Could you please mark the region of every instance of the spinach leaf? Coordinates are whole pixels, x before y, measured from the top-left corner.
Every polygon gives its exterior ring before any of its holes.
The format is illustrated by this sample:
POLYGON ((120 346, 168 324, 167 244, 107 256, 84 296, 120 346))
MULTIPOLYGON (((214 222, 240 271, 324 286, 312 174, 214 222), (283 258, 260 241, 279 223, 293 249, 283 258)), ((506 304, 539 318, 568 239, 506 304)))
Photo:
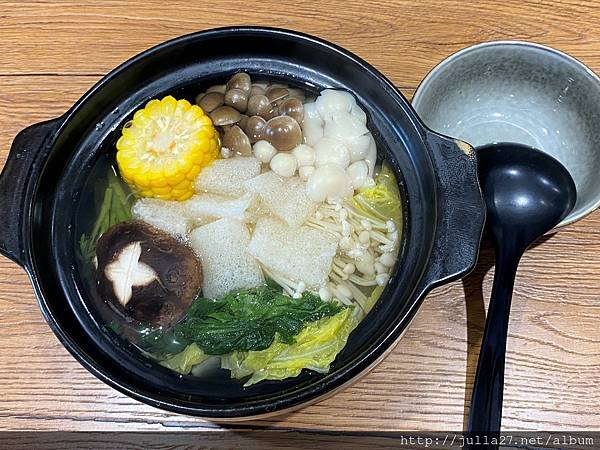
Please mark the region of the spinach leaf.
MULTIPOLYGON (((336 314, 342 310, 342 306, 336 303, 322 301, 318 296, 307 292, 297 299, 288 296, 269 286, 261 286, 229 294, 221 299, 196 298, 192 304, 184 321, 164 333, 171 337, 153 335, 153 343, 168 342, 175 337, 180 344, 196 343, 206 355, 221 355, 235 351, 264 350, 272 344, 276 335, 281 343, 294 344, 294 338, 307 324, 336 314)), ((153 352, 161 352, 154 344, 153 352)))

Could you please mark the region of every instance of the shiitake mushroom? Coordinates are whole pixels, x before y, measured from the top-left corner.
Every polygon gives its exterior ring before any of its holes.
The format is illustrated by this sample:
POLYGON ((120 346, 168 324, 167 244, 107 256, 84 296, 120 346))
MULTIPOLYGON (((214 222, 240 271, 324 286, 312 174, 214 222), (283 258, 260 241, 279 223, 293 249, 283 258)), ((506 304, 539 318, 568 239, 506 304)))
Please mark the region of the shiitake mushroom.
POLYGON ((165 232, 157 229, 140 220, 131 220, 112 226, 102 235, 97 244, 97 261, 96 278, 100 294, 125 316, 141 322, 148 326, 159 326, 168 327, 183 317, 201 288, 202 278, 201 265, 192 250, 165 232))

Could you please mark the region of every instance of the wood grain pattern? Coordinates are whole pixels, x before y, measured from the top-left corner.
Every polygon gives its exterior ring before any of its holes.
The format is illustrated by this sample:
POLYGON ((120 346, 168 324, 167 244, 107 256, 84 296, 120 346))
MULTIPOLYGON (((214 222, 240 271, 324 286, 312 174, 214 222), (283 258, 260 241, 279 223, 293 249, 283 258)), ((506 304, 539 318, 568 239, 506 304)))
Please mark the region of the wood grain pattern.
MULTIPOLYGON (((460 1, 302 1, 292 5, 272 0, 257 2, 214 1, 209 3, 136 0, 126 1, 71 2, 67 1, 0 2, 0 163, 4 163, 11 142, 17 132, 29 124, 61 114, 107 71, 145 48, 181 34, 215 26, 238 24, 257 24, 281 26, 316 34, 348 48, 372 62, 410 97, 421 78, 438 60, 465 46, 490 39, 525 39, 544 43, 569 52, 600 73, 600 12, 595 1, 482 1, 475 7, 460 1)), ((506 429, 599 429, 600 421, 600 213, 596 213, 529 249, 519 269, 510 324, 503 424, 506 429)), ((353 386, 320 403, 286 416, 250 423, 258 427, 333 430, 402 430, 461 429, 467 409, 492 275, 492 252, 485 245, 477 269, 467 278, 432 291, 400 344, 378 368, 353 386)), ((42 319, 25 273, 4 257, 0 260, 0 429, 125 430, 216 430, 222 426, 157 410, 127 398, 96 380, 65 351, 42 319)))

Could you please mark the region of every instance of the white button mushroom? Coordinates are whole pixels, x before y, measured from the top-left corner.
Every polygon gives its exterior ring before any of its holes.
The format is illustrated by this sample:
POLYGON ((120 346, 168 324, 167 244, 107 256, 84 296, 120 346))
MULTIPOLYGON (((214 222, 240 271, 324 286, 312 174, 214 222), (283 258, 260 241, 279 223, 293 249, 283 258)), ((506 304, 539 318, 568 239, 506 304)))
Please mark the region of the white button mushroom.
POLYGON ((365 159, 370 146, 372 137, 370 133, 366 133, 368 134, 345 140, 345 144, 349 151, 350 155, 351 162, 353 162, 365 159))
POLYGON ((321 121, 321 118, 317 109, 317 106, 315 102, 311 102, 309 103, 305 103, 304 106, 304 121, 312 119, 317 119, 321 121))
POLYGON ((297 163, 299 167, 308 166, 313 166, 315 162, 315 151, 309 146, 305 144, 301 144, 292 150, 292 154, 296 157, 297 163))
POLYGON ((336 165, 329 164, 318 167, 308 179, 307 186, 307 192, 309 196, 313 201, 317 202, 342 200, 352 194, 353 190, 349 178, 344 169, 336 165))
POLYGON ((347 172, 350 178, 353 188, 356 189, 364 187, 369 177, 369 167, 365 161, 358 161, 353 163, 348 167, 347 172))
POLYGON ((298 168, 298 170, 300 178, 305 181, 313 174, 315 170, 315 166, 303 166, 298 168))
POLYGON ((374 169, 377 157, 377 149, 375 141, 371 135, 371 137, 369 147, 366 154, 365 159, 366 162, 369 168, 369 176, 372 177, 374 172, 374 169))
POLYGON ((354 98, 350 93, 344 91, 328 89, 321 92, 315 103, 320 116, 326 120, 336 113, 349 113, 356 102, 354 98))
POLYGON ((286 152, 281 152, 283 153, 278 153, 271 159, 270 164, 271 169, 278 175, 282 177, 289 177, 293 176, 296 170, 297 166, 297 162, 295 156, 291 154, 286 152))
POLYGON ((324 137, 314 145, 315 155, 315 163, 317 167, 330 164, 336 165, 342 168, 348 167, 350 160, 350 155, 346 146, 341 142, 335 139, 324 137))
POLYGON ((312 146, 322 138, 324 133, 323 125, 323 121, 318 118, 316 119, 305 119, 302 124, 302 128, 304 140, 306 144, 312 146))
POLYGON ((325 121, 324 134, 327 137, 331 137, 345 143, 346 142, 351 139, 367 134, 369 131, 363 123, 354 116, 349 113, 335 113, 330 118, 325 121))
POLYGON ((277 149, 271 144, 265 140, 258 140, 253 146, 253 151, 254 155, 257 159, 263 163, 269 163, 273 157, 277 154, 277 149))
POLYGON ((367 117, 364 111, 355 103, 352 107, 351 110, 351 114, 359 120, 362 124, 366 124, 367 120, 367 117))

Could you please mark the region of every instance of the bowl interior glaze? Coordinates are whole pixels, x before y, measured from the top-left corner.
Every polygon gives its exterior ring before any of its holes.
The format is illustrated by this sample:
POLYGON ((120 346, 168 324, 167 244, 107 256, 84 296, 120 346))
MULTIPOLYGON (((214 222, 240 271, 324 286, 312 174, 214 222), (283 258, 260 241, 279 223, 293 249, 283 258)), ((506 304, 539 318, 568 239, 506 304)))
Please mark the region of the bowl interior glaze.
POLYGON ((597 175, 600 170, 600 80, 590 69, 571 57, 554 49, 530 43, 506 41, 486 43, 465 49, 451 56, 435 67, 423 81, 414 96, 413 105, 425 124, 435 131, 462 139, 475 146, 499 142, 513 142, 535 147, 553 156, 566 166, 576 183, 578 199, 573 211, 560 223, 559 227, 578 220, 600 205, 600 180, 597 175))

